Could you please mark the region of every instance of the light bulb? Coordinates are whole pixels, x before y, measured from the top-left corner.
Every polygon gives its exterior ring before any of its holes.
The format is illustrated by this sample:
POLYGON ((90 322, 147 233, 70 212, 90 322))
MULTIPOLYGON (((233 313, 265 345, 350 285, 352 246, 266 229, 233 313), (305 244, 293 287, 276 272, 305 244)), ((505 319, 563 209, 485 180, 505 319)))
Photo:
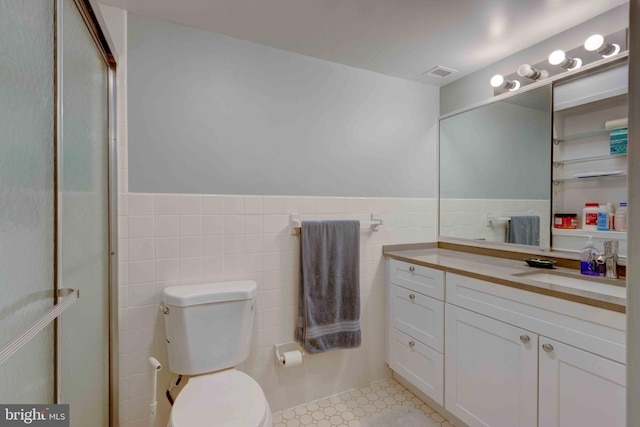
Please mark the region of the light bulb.
POLYGON ((533 68, 531 65, 527 64, 523 64, 518 68, 517 72, 521 77, 525 77, 529 75, 533 72, 533 68))
POLYGON ((534 68, 528 64, 523 64, 518 68, 517 72, 519 76, 528 78, 532 80, 538 80, 543 79, 548 77, 548 72, 545 70, 538 70, 534 68))
POLYGON ((514 91, 520 88, 520 82, 517 80, 511 80, 505 79, 501 74, 496 74, 491 78, 490 83, 492 87, 497 88, 502 88, 507 89, 510 91, 514 91))
POLYGON ((587 51, 595 51, 601 47, 604 43, 604 39, 603 35, 595 34, 591 36, 585 41, 584 46, 587 51))
POLYGON ((584 46, 587 51, 595 52, 603 56, 603 58, 608 58, 617 55, 620 51, 620 46, 617 44, 613 44, 605 42, 604 37, 598 34, 594 34, 588 38, 585 42, 584 46))
POLYGON ((555 50, 557 51, 552 52, 549 57, 548 59, 550 64, 553 65, 560 65, 566 59, 566 55, 564 51, 560 50, 555 50))
POLYGON ((567 70, 573 70, 579 68, 582 64, 582 60, 579 58, 572 58, 566 55, 564 51, 560 50, 556 50, 550 54, 548 60, 551 65, 558 65, 567 70))
POLYGON ((504 82, 504 78, 502 75, 498 74, 492 77, 490 81, 491 86, 497 88, 502 86, 504 82))

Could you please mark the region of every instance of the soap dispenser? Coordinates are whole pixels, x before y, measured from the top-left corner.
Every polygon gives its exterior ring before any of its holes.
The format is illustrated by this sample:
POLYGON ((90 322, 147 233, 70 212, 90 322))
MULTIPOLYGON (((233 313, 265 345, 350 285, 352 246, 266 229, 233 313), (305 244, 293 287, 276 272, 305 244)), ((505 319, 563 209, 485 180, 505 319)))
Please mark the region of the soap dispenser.
POLYGON ((599 254, 596 249, 592 240, 592 236, 588 236, 588 240, 586 246, 581 250, 580 267, 581 273, 584 275, 595 276, 599 276, 600 272, 600 267, 597 261, 599 254))

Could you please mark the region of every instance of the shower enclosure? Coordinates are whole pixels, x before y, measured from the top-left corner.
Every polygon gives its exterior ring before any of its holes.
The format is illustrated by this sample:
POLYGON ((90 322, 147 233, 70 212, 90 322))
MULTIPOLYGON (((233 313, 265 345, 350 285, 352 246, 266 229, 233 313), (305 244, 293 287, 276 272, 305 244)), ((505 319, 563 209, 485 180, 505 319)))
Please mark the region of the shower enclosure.
POLYGON ((115 267, 111 261, 115 254, 115 191, 115 186, 114 94, 115 63, 106 37, 99 28, 92 2, 68 0, 1 0, 0 5, 0 404, 38 404, 69 403, 70 426, 108 426, 117 424, 115 387, 117 360, 115 267))

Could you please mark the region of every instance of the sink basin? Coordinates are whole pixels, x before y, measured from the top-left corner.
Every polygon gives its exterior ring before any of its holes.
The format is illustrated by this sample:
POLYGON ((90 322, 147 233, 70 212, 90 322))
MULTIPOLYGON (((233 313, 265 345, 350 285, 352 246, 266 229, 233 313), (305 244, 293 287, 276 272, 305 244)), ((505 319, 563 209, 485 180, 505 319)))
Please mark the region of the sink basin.
POLYGON ((613 296, 621 298, 626 298, 626 288, 615 284, 602 283, 598 281, 579 278, 569 274, 554 272, 531 272, 512 274, 515 276, 548 284, 561 286, 602 294, 613 296))

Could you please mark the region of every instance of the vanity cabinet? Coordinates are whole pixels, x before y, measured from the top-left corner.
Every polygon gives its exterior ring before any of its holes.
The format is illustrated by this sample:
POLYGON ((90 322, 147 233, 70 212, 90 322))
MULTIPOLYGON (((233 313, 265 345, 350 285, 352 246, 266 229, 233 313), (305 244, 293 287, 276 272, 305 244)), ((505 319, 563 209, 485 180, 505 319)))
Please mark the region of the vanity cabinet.
POLYGON ((388 264, 389 269, 388 298, 388 325, 387 360, 391 368, 439 404, 443 405, 444 333, 444 272, 434 269, 394 260, 390 260, 388 264))
POLYGON ((498 427, 579 427, 590 426, 625 427, 626 405, 626 316, 622 313, 461 275, 390 259, 388 263, 388 314, 387 361, 393 370, 469 426, 498 427))
POLYGON ((509 426, 572 427, 598 425, 625 427, 625 367, 624 363, 625 321, 623 314, 462 276, 446 273, 445 332, 445 408, 471 426, 509 426))

